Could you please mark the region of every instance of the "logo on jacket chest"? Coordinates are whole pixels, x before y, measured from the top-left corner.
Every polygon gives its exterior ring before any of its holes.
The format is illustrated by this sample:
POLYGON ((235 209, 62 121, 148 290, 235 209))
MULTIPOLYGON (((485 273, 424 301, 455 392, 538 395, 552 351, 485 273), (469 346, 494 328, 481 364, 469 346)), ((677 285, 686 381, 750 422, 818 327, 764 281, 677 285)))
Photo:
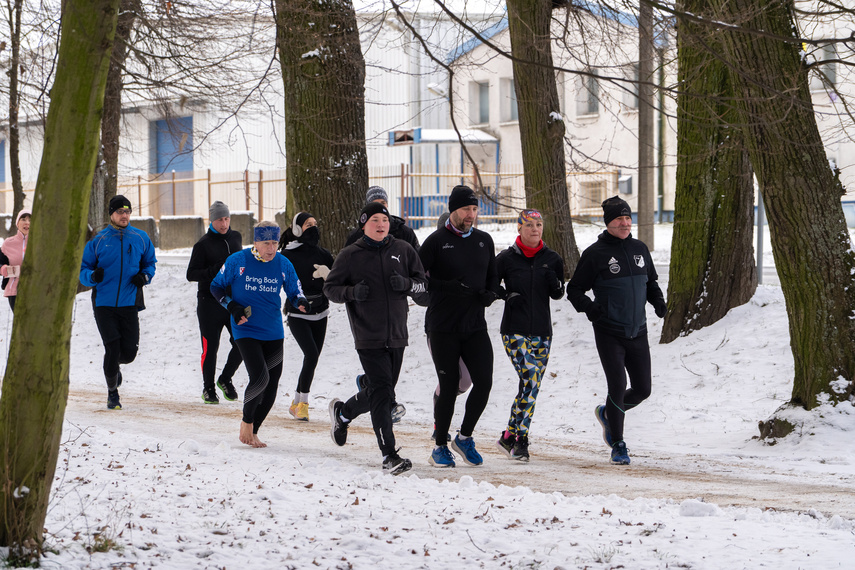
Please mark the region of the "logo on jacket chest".
POLYGON ((645 263, 644 259, 642 255, 635 255, 634 258, 636 265, 640 268, 641 268, 645 267, 645 263))
POLYGON ((615 274, 619 273, 621 269, 619 264, 615 258, 611 257, 608 262, 610 273, 615 274))
POLYGON ((399 263, 401 262, 400 259, 400 255, 397 256, 393 255, 392 254, 391 258, 399 263))

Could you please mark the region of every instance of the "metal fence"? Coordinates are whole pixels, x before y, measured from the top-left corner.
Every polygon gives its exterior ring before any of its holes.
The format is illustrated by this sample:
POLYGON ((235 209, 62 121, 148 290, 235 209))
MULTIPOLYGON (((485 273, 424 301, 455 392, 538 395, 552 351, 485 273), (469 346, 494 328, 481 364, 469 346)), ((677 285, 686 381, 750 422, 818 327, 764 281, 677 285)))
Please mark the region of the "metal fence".
MULTIPOLYGON (((231 210, 253 212, 258 220, 273 220, 277 212, 286 209, 285 170, 229 172, 213 172, 209 169, 119 178, 118 192, 128 197, 133 205, 136 215, 158 219, 163 216, 200 216, 207 219, 209 205, 216 199, 228 204, 231 210)), ((416 228, 433 223, 447 208, 447 200, 452 188, 460 183, 468 185, 482 193, 478 217, 485 222, 516 220, 518 210, 526 207, 523 169, 518 165, 503 166, 499 171, 480 171, 480 180, 474 171, 462 172, 451 167, 437 171, 401 164, 369 169, 369 184, 383 186, 388 192, 391 211, 404 217, 416 228)), ((579 216, 601 216, 600 202, 618 192, 618 173, 614 171, 592 173, 567 172, 567 183, 571 214, 579 216)), ((0 213, 12 211, 12 186, 6 182, 0 190, 0 213)), ((26 204, 32 204, 34 182, 25 182, 26 204)))

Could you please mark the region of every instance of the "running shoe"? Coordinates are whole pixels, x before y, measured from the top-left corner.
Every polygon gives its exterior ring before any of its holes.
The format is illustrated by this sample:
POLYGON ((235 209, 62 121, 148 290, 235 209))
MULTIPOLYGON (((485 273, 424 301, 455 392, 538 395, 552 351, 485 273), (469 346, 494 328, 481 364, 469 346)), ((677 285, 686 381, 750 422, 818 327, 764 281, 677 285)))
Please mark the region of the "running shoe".
POLYGON ((331 436, 334 443, 339 446, 344 446, 347 439, 347 434, 348 424, 341 419, 341 410, 345 404, 338 399, 334 399, 330 402, 329 409, 331 424, 331 436))
POLYGON ((464 461, 471 466, 480 466, 483 462, 481 455, 477 452, 473 438, 462 439, 458 433, 452 442, 451 446, 456 452, 460 454, 464 461))
POLYGON ((108 390, 108 397, 107 408, 111 410, 121 410, 122 408, 120 401, 119 394, 117 390, 108 390))
POLYGON ((612 448, 613 444, 609 423, 606 418, 605 411, 605 406, 599 404, 595 409, 595 417, 602 427, 603 439, 608 446, 612 448))
POLYGON ((630 465, 630 460, 629 453, 624 441, 619 441, 612 446, 611 457, 611 463, 618 465, 630 465))
POLYGON ((403 404, 398 403, 394 403, 391 414, 392 419, 392 423, 399 423, 403 417, 406 413, 406 409, 403 404))
POLYGON ((301 402, 299 403, 291 401, 293 402, 289 408, 289 412, 296 420, 309 422, 309 415, 308 413, 309 407, 307 402, 301 402))
POLYGON ((448 446, 437 446, 432 452, 429 461, 434 466, 440 468, 453 468, 456 466, 453 454, 449 451, 448 446))
POLYGON ((362 391, 366 389, 367 383, 368 378, 366 374, 359 374, 356 378, 356 384, 358 391, 362 391))
POLYGON ((203 402, 207 404, 219 404, 219 400, 214 388, 204 388, 202 395, 203 402))
POLYGON ((398 475, 410 470, 412 466, 411 460, 400 457, 397 452, 392 452, 383 460, 383 470, 389 472, 393 475, 398 475))
POLYGON ((500 437, 500 439, 496 442, 496 446, 507 456, 510 458, 516 441, 516 436, 512 434, 507 430, 505 430, 500 437))
POLYGON ((528 462, 530 458, 528 449, 529 445, 527 436, 518 436, 514 444, 513 449, 510 455, 512 459, 523 462, 528 462))
POLYGON ((231 380, 224 381, 221 379, 217 381, 217 387, 219 387, 222 392, 225 399, 229 401, 234 401, 238 399, 238 394, 231 380))

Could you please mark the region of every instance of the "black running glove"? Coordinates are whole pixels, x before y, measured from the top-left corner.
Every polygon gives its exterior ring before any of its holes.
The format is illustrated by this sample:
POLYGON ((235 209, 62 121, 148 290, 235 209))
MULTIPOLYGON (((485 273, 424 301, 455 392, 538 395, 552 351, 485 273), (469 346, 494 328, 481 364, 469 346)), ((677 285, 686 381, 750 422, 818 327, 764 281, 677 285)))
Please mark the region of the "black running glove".
POLYGON ((596 302, 592 302, 585 310, 588 320, 593 323, 605 316, 605 312, 602 306, 596 302))
POLYGON ((667 304, 663 299, 654 303, 653 304, 656 316, 660 318, 664 318, 667 313, 667 304))
POLYGON ((358 283, 352 287, 352 292, 353 300, 357 302, 361 302, 365 301, 368 297, 369 293, 369 287, 364 280, 358 283))
POLYGON ((246 309, 243 305, 240 304, 235 301, 230 301, 227 306, 227 309, 230 313, 234 319, 236 323, 240 322, 241 318, 246 317, 245 313, 246 309))
POLYGON ((411 286, 411 280, 403 276, 396 272, 394 272, 389 279, 391 287, 393 291, 400 292, 407 291, 411 286))
POLYGON ((148 278, 146 274, 140 272, 131 277, 131 283, 138 288, 140 288, 148 284, 148 278))
POLYGON ((489 307, 497 298, 497 293, 491 290, 485 289, 478 292, 478 297, 481 304, 485 307, 489 307))
POLYGON ((98 267, 94 269, 91 275, 91 280, 96 283, 102 282, 104 277, 104 270, 102 267, 98 267))

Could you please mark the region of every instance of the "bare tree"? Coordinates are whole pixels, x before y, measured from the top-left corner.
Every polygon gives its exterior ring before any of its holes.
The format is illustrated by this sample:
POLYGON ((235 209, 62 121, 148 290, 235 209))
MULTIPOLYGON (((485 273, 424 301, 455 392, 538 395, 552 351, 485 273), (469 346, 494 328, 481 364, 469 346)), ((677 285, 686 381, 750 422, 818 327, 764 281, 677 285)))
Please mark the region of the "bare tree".
POLYGON ((62 33, 54 89, 59 95, 52 100, 45 129, 45 145, 35 194, 34 221, 19 287, 14 326, 0 404, 0 471, 3 479, 0 488, 0 545, 9 547, 13 558, 23 563, 34 563, 41 549, 48 501, 56 464, 69 382, 69 354, 72 309, 86 227, 89 191, 97 153, 98 133, 105 85, 117 15, 118 0, 65 0, 63 4, 62 33))

